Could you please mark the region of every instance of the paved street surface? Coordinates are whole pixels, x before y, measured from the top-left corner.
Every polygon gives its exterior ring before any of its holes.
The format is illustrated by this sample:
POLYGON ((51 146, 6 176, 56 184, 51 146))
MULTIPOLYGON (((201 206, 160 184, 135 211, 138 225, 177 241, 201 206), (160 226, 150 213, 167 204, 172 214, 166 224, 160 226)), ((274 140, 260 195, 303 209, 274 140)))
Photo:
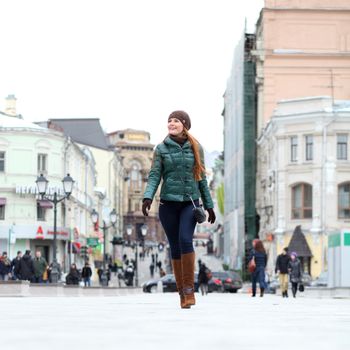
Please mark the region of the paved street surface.
POLYGON ((160 349, 164 350, 211 349, 263 350, 268 349, 309 349, 326 350, 350 349, 350 299, 315 299, 302 297, 297 299, 284 299, 270 294, 263 298, 252 298, 246 294, 211 294, 206 297, 197 296, 198 304, 190 310, 182 310, 178 307, 177 294, 168 294, 143 294, 118 297, 72 298, 0 298, 0 344, 2 349, 9 350, 47 348, 51 350, 74 349, 160 349))

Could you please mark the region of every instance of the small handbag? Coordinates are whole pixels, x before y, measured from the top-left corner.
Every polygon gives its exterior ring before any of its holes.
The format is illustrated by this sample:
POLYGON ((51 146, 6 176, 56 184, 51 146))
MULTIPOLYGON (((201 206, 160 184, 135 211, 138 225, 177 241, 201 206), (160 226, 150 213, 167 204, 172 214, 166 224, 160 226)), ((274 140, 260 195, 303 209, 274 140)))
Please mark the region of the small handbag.
POLYGON ((254 255, 250 261, 249 261, 248 265, 248 269, 250 273, 253 273, 254 272, 256 268, 255 258, 254 255))
POLYGON ((299 288, 299 292, 304 292, 305 289, 303 284, 302 283, 300 284, 298 290, 299 288))
POLYGON ((193 210, 194 216, 197 222, 197 223, 201 224, 201 223, 205 222, 206 218, 206 214, 202 206, 203 205, 201 205, 197 207, 194 202, 191 196, 188 197, 191 199, 191 200, 194 207, 193 210))

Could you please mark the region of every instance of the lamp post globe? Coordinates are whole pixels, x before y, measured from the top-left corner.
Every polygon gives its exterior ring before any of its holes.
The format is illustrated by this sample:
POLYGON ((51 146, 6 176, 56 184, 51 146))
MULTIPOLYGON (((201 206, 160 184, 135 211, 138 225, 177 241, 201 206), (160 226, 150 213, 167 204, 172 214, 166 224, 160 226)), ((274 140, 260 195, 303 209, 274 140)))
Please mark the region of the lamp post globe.
POLYGON ((141 226, 141 232, 143 237, 145 237, 147 234, 148 228, 146 224, 145 224, 141 226))
POLYGON ((38 176, 36 182, 39 194, 42 196, 44 196, 47 190, 48 183, 49 181, 42 175, 44 174, 40 174, 40 176, 38 176))
POLYGON ((96 224, 98 221, 99 215, 98 213, 94 208, 91 214, 91 219, 94 224, 96 224))
POLYGON ((69 197, 73 190, 74 182, 75 182, 71 176, 69 175, 71 174, 67 174, 62 181, 65 194, 66 194, 67 198, 69 197))
POLYGON ((130 224, 129 223, 126 227, 126 231, 128 236, 130 237, 132 233, 132 225, 130 224))
POLYGON ((110 214, 110 220, 113 226, 117 221, 117 214, 115 209, 113 209, 110 214))

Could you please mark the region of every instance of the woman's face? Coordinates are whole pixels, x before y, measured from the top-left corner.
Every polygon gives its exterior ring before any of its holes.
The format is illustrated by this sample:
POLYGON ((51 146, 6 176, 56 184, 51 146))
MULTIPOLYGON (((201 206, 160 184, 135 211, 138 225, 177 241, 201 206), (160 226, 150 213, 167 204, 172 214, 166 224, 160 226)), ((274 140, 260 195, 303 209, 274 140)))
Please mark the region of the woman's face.
POLYGON ((183 133, 184 127, 180 120, 176 118, 170 118, 168 121, 168 131, 170 135, 174 136, 178 136, 183 133))
POLYGON ((291 256, 292 261, 294 261, 296 257, 295 256, 294 254, 292 255, 291 256))

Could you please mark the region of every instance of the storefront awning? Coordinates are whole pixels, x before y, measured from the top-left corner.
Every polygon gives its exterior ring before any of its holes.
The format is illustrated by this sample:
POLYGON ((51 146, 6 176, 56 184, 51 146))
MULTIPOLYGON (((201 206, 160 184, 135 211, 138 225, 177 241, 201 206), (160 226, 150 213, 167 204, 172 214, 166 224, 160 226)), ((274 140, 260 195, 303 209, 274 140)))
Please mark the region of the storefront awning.
POLYGON ((0 197, 0 206, 2 206, 6 205, 6 198, 0 197))
POLYGON ((50 201, 46 200, 39 200, 37 201, 39 206, 42 208, 49 209, 53 208, 53 204, 50 201))

